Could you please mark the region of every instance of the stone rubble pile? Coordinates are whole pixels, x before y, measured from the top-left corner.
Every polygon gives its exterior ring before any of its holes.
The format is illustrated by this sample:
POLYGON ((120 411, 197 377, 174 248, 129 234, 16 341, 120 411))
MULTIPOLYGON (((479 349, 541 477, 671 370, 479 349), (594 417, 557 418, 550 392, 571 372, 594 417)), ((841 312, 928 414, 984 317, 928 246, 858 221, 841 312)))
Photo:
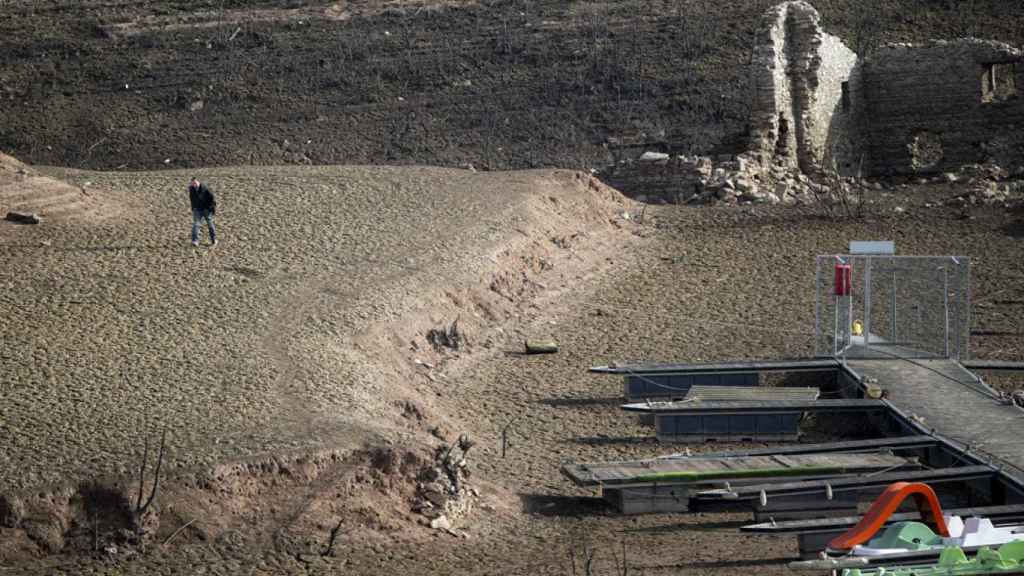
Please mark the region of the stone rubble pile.
POLYGON ((430 526, 435 529, 451 531, 452 522, 468 514, 472 509, 473 501, 478 495, 477 491, 467 483, 471 474, 466 458, 469 450, 474 444, 468 435, 462 434, 454 444, 443 443, 436 448, 432 464, 421 471, 417 478, 416 496, 413 505, 413 510, 430 520, 430 526))
POLYGON ((638 200, 664 203, 727 204, 809 204, 834 195, 855 193, 858 187, 867 189, 879 186, 853 178, 839 178, 832 182, 823 182, 803 174, 799 169, 786 167, 778 164, 765 168, 753 154, 724 155, 714 159, 704 156, 672 156, 662 153, 646 152, 635 160, 622 160, 599 175, 613 185, 618 180, 628 180, 634 183, 640 182, 647 195, 639 196, 638 200))
POLYGON ((900 182, 951 184, 964 191, 949 202, 960 205, 990 205, 1004 203, 1013 197, 1024 194, 1024 170, 1012 174, 994 163, 966 165, 955 173, 944 173, 910 179, 901 176, 891 183, 852 177, 828 176, 808 176, 797 168, 775 163, 766 168, 753 152, 735 156, 723 155, 715 159, 705 156, 672 155, 647 151, 635 159, 623 160, 599 173, 600 177, 614 186, 619 179, 639 183, 646 194, 636 196, 639 201, 656 203, 725 204, 812 204, 818 202, 837 202, 842 197, 855 202, 866 193, 901 187, 900 182))
POLYGON ((946 182, 955 183, 963 187, 964 193, 951 199, 950 203, 956 205, 993 205, 1006 203, 1012 197, 1024 193, 1024 180, 1014 179, 1024 176, 1024 169, 1012 175, 1007 171, 998 165, 991 163, 965 165, 956 173, 947 173, 942 176, 946 182))
POLYGON ((1014 193, 1004 171, 992 166, 1008 167, 1016 180, 1024 179, 1024 139, 1019 128, 1024 118, 1024 102, 1014 73, 1024 62, 1024 51, 1005 43, 974 38, 881 46, 870 57, 861 58, 837 37, 824 32, 821 16, 809 1, 791 0, 767 8, 759 21, 751 50, 749 88, 750 116, 742 154, 715 158, 668 155, 668 147, 685 144, 666 140, 664 132, 629 144, 609 137, 617 155, 654 141, 666 150, 648 151, 603 170, 600 177, 612 186, 632 195, 646 195, 650 200, 675 203, 768 203, 840 202, 846 205, 877 184, 867 185, 860 176, 884 177, 891 187, 914 181, 919 184, 966 181, 963 202, 988 205, 1003 202, 1014 193), (974 166, 970 163, 987 161, 993 165, 974 166), (981 74, 964 74, 963 70, 978 70, 981 74))

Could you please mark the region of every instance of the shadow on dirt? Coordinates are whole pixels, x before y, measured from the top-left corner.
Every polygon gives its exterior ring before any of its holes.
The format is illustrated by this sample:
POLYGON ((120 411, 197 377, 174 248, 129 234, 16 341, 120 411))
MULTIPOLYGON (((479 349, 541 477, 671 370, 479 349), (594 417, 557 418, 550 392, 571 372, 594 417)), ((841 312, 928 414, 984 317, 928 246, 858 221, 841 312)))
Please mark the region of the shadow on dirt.
POLYGON ((729 560, 725 561, 716 560, 654 565, 645 566, 645 568, 652 569, 717 569, 751 567, 758 567, 766 565, 779 565, 786 564, 794 559, 783 557, 781 558, 755 559, 729 560))
POLYGON ((52 246, 48 244, 37 242, 32 243, 0 243, 0 248, 24 250, 43 250, 57 252, 67 252, 96 253, 129 251, 138 252, 160 252, 170 250, 180 250, 183 246, 179 243, 173 243, 153 245, 123 245, 101 246, 52 246))
POLYGON ((547 398, 539 400, 538 403, 555 407, 576 407, 599 406, 616 406, 623 403, 622 397, 599 397, 597 398, 547 398))
POLYGON ((222 270, 249 279, 258 279, 266 275, 264 272, 251 268, 243 266, 225 266, 222 270))
POLYGON ((681 523, 656 526, 651 526, 625 529, 624 532, 629 533, 658 535, 663 534, 667 535, 682 532, 709 532, 721 530, 735 530, 751 522, 748 520, 729 520, 731 521, 708 522, 697 524, 681 523))
POLYGON ((1004 330, 972 330, 969 336, 983 336, 981 337, 990 336, 1024 336, 1024 332, 1004 330))
POLYGON ((1024 220, 1019 220, 1003 226, 1001 231, 1008 236, 1015 238, 1019 238, 1024 237, 1024 220))
POLYGON ((595 497, 561 496, 553 495, 519 494, 524 512, 542 516, 565 517, 596 516, 604 516, 612 512, 610 505, 603 499, 595 497))
POLYGON ((592 445, 596 446, 625 444, 629 445, 650 444, 658 444, 657 438, 653 436, 648 437, 628 436, 591 436, 587 437, 575 437, 572 441, 578 444, 592 445))

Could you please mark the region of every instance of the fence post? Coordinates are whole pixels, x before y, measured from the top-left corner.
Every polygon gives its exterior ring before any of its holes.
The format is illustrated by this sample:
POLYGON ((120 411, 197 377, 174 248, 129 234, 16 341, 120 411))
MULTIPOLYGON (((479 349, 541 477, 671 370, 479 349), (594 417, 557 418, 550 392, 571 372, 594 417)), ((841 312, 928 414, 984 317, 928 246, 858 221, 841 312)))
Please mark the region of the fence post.
POLYGON ((897 325, 897 273, 895 267, 895 262, 893 262, 892 281, 892 298, 891 313, 892 317, 891 322, 892 326, 891 335, 894 344, 899 343, 897 325))
POLYGON ((943 285, 944 307, 945 336, 944 341, 944 357, 949 359, 949 305, 948 272, 948 267, 943 266, 943 275, 944 281, 943 285))
POLYGON ((871 317, 871 272, 872 256, 865 256, 864 287, 864 329, 863 334, 865 351, 870 349, 871 317))

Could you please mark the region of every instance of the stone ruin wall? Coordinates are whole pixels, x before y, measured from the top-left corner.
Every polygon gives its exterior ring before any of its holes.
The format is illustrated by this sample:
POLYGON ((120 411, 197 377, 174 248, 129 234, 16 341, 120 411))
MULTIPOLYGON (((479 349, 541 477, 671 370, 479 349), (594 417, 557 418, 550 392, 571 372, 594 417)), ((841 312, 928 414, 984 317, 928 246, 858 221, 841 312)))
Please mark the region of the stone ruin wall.
MULTIPOLYGON (((789 168, 798 167, 804 174, 816 174, 835 163, 842 171, 853 166, 858 137, 852 109, 843 106, 843 84, 849 81, 858 63, 857 56, 837 38, 821 31, 819 14, 808 2, 796 1, 778 5, 766 11, 755 43, 751 67, 752 77, 750 151, 762 165, 789 168)), ((860 86, 847 87, 848 92, 860 86)))
POLYGON ((788 4, 780 4, 768 10, 762 18, 753 49, 751 70, 750 152, 763 161, 772 160, 779 166, 794 168, 798 165, 795 152, 797 147, 795 127, 792 118, 790 87, 787 75, 786 40, 787 34, 788 4))
POLYGON ((894 45, 883 48, 866 60, 864 66, 866 100, 865 122, 869 135, 871 174, 898 175, 954 172, 964 165, 992 162, 1014 175, 1022 175, 1024 168, 1024 56, 1021 51, 1000 42, 965 39, 949 42, 937 41, 922 46, 894 45), (992 93, 986 76, 996 64, 998 93, 992 93))
POLYGON ((999 42, 969 39, 918 46, 898 45, 885 47, 867 60, 860 60, 839 38, 822 32, 819 13, 804 0, 776 4, 763 15, 754 44, 751 63, 751 110, 747 150, 739 155, 719 158, 677 156, 649 151, 638 158, 619 162, 600 174, 609 184, 624 190, 636 190, 641 198, 669 202, 813 202, 837 184, 829 178, 833 166, 842 178, 841 187, 868 186, 863 177, 872 176, 937 174, 952 182, 962 177, 984 189, 983 200, 993 197, 990 183, 1012 176, 1024 178, 1024 61, 1021 51, 999 42), (995 64, 998 82, 983 76, 995 64))
POLYGON ((818 81, 813 110, 810 116, 813 120, 812 133, 808 141, 811 156, 818 162, 807 173, 835 169, 843 176, 861 176, 864 159, 862 151, 864 147, 863 134, 860 128, 860 104, 862 100, 861 68, 856 54, 846 47, 839 38, 824 33, 818 49, 821 60, 816 76, 818 81))

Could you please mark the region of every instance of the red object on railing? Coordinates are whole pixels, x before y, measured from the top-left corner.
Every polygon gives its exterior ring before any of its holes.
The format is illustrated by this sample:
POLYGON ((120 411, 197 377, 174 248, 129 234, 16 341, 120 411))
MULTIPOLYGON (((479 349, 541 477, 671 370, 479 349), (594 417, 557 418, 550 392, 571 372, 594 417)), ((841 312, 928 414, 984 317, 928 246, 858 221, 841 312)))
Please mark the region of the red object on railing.
POLYGON ((849 264, 835 264, 835 277, 834 294, 837 296, 850 296, 852 292, 852 266, 849 264))

